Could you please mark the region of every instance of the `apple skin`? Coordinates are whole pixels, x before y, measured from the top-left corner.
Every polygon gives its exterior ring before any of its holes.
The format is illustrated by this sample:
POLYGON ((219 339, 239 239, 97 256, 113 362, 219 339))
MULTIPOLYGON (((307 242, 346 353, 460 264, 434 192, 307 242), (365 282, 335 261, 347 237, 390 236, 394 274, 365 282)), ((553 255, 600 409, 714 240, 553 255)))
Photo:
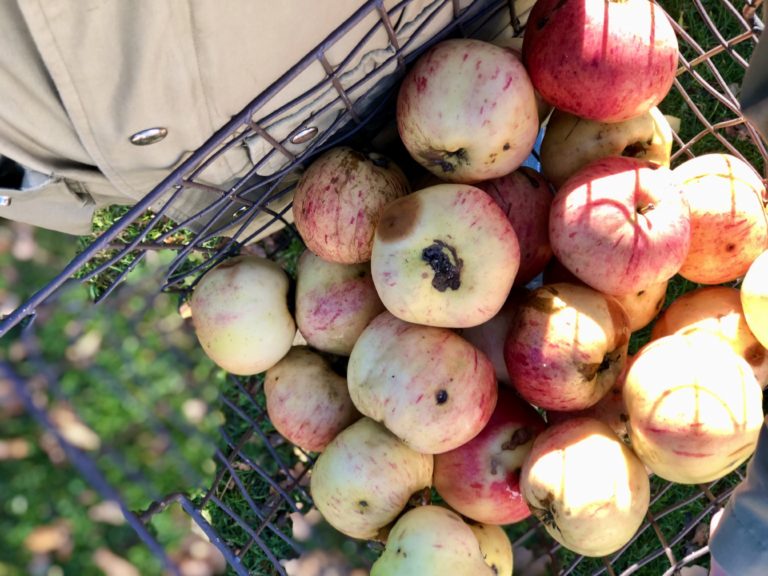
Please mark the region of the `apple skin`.
POLYGON ((753 453, 763 421, 762 404, 762 391, 749 365, 721 338, 702 329, 682 334, 673 334, 650 342, 639 351, 626 373, 623 392, 633 450, 647 467, 663 479, 683 484, 698 484, 714 481, 732 472, 753 453))
POLYGON ((495 576, 512 576, 514 561, 513 550, 511 542, 509 538, 502 528, 498 526, 471 522, 467 522, 478 541, 482 555, 486 564, 491 568, 495 576))
POLYGON ((768 217, 765 210, 766 189, 752 168, 740 159, 728 154, 707 154, 686 161, 673 170, 674 182, 689 205, 691 217, 691 240, 689 252, 679 272, 684 278, 700 284, 719 284, 732 281, 744 275, 754 259, 768 247, 768 217))
POLYGON ((235 375, 254 375, 269 369, 289 352, 296 333, 296 325, 288 307, 289 280, 287 274, 275 263, 265 258, 248 255, 241 255, 224 261, 207 272, 200 280, 194 290, 190 302, 195 333, 206 355, 220 367, 235 375))
POLYGON ((407 179, 398 166, 383 155, 374 153, 364 154, 343 145, 327 151, 313 161, 302 176, 294 191, 292 210, 296 228, 308 248, 323 259, 334 262, 350 264, 366 262, 370 260, 372 242, 375 227, 382 209, 388 202, 405 195, 410 191, 407 179))
POLYGON ((402 142, 414 159, 441 179, 451 182, 472 183, 505 175, 519 167, 533 149, 539 129, 538 115, 534 90, 524 66, 510 50, 480 40, 470 39, 449 39, 436 44, 417 60, 402 82, 398 93, 396 109, 397 125, 402 142))
POLYGON ((646 160, 669 168, 673 138, 670 124, 656 106, 649 111, 621 122, 607 123, 584 119, 560 110, 555 110, 549 118, 540 151, 541 164, 544 177, 558 189, 568 178, 590 162, 608 156, 625 156, 646 160))
POLYGON ((519 308, 506 339, 504 352, 508 372, 514 388, 531 404, 547 410, 569 411, 585 409, 597 403, 615 382, 626 361, 629 338, 628 320, 625 311, 615 299, 585 286, 562 283, 543 286, 533 291, 519 308))
POLYGON ((607 556, 624 546, 637 531, 644 521, 650 503, 650 485, 645 468, 629 447, 618 439, 608 425, 593 418, 582 417, 568 420, 549 428, 537 437, 521 474, 521 484, 524 496, 534 514, 553 538, 571 551, 591 557, 607 556))
POLYGON ((751 331, 741 303, 744 288, 742 283, 742 290, 726 286, 707 286, 698 288, 686 293, 674 300, 660 316, 655 323, 651 333, 651 341, 675 333, 684 333, 693 330, 706 330, 721 337, 741 356, 749 363, 759 384, 764 388, 768 385, 768 352, 751 331))
POLYGON ((348 388, 353 402, 361 413, 381 423, 415 450, 429 454, 445 452, 464 444, 478 434, 489 420, 496 404, 498 387, 492 363, 483 353, 451 330, 406 323, 385 312, 373 320, 360 336, 351 354, 347 369, 348 388))
POLYGON ((619 122, 642 114, 662 101, 672 86, 678 64, 678 41, 667 15, 660 6, 645 0, 630 0, 597 2, 589 0, 539 0, 530 13, 524 35, 523 59, 534 86, 545 100, 557 108, 583 118, 605 122, 619 122))
POLYGON ((334 372, 330 364, 319 354, 303 346, 295 346, 274 366, 266 372, 264 383, 267 413, 276 430, 288 440, 306 451, 321 452, 338 433, 360 418, 349 396, 346 379, 334 372))
POLYGON ((452 576, 495 576, 493 570, 485 563, 478 540, 471 529, 455 512, 436 505, 414 507, 399 518, 390 532, 384 551, 371 568, 370 576, 444 576, 448 574, 452 576))
POLYGON ((477 187, 489 194, 503 210, 515 230, 520 249, 520 265, 514 282, 514 286, 524 286, 541 273, 552 256, 552 250, 550 246, 548 229, 550 208, 554 194, 550 185, 541 174, 529 167, 521 167, 517 170, 501 177, 478 183, 477 187))
POLYGON ((372 539, 401 513, 414 493, 430 486, 433 467, 433 457, 412 450, 381 425, 367 418, 362 418, 344 430, 332 440, 318 458, 313 468, 310 481, 310 490, 315 505, 327 522, 339 531, 354 538, 372 539))
POLYGON ((520 469, 531 448, 534 439, 545 427, 545 422, 538 412, 508 389, 500 388, 496 407, 489 421, 480 433, 468 442, 453 450, 435 456, 433 482, 434 486, 445 502, 462 515, 481 523, 497 525, 510 524, 526 518, 531 514, 520 492, 520 469))
POLYGON ((666 293, 669 281, 665 280, 660 282, 652 284, 636 292, 615 296, 616 300, 621 304, 627 314, 629 321, 629 328, 631 332, 635 332, 649 325, 662 309, 666 298, 666 293))
MULTIPOLYGON (((492 42, 497 45, 511 50, 516 57, 522 62, 522 47, 523 39, 518 36, 505 38, 502 37, 493 39, 492 42)), ((540 124, 544 122, 552 112, 553 107, 544 100, 538 92, 534 88, 534 92, 537 106, 538 116, 540 124)))
POLYGON ((764 347, 768 347, 768 250, 757 257, 750 266, 741 284, 740 296, 746 320, 753 334, 764 347))
POLYGON ((332 354, 348 356, 361 332, 371 320, 385 309, 374 286, 368 263, 356 264, 342 264, 326 261, 306 249, 298 259, 295 305, 295 317, 299 330, 311 347, 332 354))
POLYGON ((666 168, 638 159, 623 157, 607 157, 590 163, 575 174, 557 191, 550 212, 550 240, 554 254, 563 265, 584 282, 599 291, 612 295, 635 293, 669 279, 677 273, 688 255, 691 233, 691 218, 686 200, 672 187, 670 171, 666 168))
POLYGON ((520 251, 516 233, 503 211, 488 194, 473 186, 458 184, 443 184, 425 188, 388 204, 382 213, 374 238, 371 267, 374 284, 383 304, 392 314, 405 321, 432 326, 462 328, 479 325, 493 317, 501 308, 508 297, 520 265, 520 251))

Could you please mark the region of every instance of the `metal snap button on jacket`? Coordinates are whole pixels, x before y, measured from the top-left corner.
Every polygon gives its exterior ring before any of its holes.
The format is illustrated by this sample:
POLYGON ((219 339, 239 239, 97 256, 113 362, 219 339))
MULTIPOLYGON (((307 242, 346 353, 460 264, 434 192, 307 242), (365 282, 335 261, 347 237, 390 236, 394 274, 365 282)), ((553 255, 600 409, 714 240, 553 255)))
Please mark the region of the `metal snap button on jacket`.
POLYGON ((163 127, 153 127, 137 132, 130 137, 130 141, 132 144, 141 146, 155 143, 160 141, 167 136, 168 130, 163 127))

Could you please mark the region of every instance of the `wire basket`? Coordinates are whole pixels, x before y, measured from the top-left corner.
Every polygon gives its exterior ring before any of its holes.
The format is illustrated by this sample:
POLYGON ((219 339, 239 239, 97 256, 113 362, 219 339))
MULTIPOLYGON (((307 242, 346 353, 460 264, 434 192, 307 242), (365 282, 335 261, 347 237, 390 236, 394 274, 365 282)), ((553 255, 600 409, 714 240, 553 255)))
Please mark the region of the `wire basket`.
MULTIPOLYGON (((86 400, 62 384, 38 353, 37 333, 53 306, 61 306, 61 296, 72 283, 90 283, 97 301, 108 297, 147 256, 160 252, 170 254, 155 285, 142 287, 146 305, 135 313, 137 322, 161 291, 186 294, 207 269, 251 243, 284 228, 280 236, 271 236, 263 246, 276 252, 296 235, 290 223, 290 193, 304 167, 321 152, 342 142, 376 143, 393 119, 395 89, 410 62, 431 45, 444 38, 462 36, 489 39, 522 35, 533 0, 447 0, 391 2, 368 0, 318 46, 227 123, 122 218, 99 236, 51 281, 0 322, 0 334, 25 344, 27 362, 37 362, 47 395, 65 401, 87 422, 86 400), (245 147, 252 162, 224 184, 212 176, 234 150, 245 147), (321 78, 299 94, 295 87, 302 77, 319 73, 321 78)), ((172 404, 162 411, 140 386, 105 376, 108 394, 142 404, 147 414, 140 427, 166 442, 162 472, 181 476, 173 491, 151 479, 158 474, 125 461, 120 450, 128 438, 116 432, 95 455, 76 446, 61 432, 47 402, 40 402, 39 389, 9 363, 2 363, 0 376, 11 382, 28 411, 58 440, 72 463, 103 497, 118 502, 126 519, 171 575, 181 572, 148 524, 170 506, 178 504, 220 551, 235 574, 287 574, 275 547, 297 557, 306 547, 293 536, 290 514, 305 512, 312 506, 307 484, 314 457, 290 446, 274 432, 265 413, 261 378, 220 377, 218 398, 212 400, 227 420, 211 435, 186 423, 172 404), (179 435, 198 438, 209 448, 216 465, 212 479, 199 473, 173 443, 179 435), (233 498, 244 505, 235 510, 233 498), (131 497, 122 489, 131 484, 131 497)), ((672 92, 659 108, 682 121, 674 132, 673 164, 710 151, 724 151, 746 160, 764 177, 768 168, 768 152, 754 129, 742 117, 737 100, 740 83, 762 28, 754 1, 685 0, 658 2, 674 15, 686 4, 695 6, 695 18, 672 21, 680 42, 680 64, 672 92)), ((674 574, 708 554, 705 542, 692 543, 691 534, 724 504, 743 474, 743 467, 725 479, 707 485, 683 487, 653 478, 651 510, 633 541, 607 559, 588 559, 574 555, 553 542, 533 518, 509 529, 515 546, 523 545, 551 559, 554 574, 674 574), (662 528, 662 519, 685 510, 674 530, 662 528)), ((348 552, 362 556, 372 553, 364 543, 354 543, 348 552)), ((178 355, 180 370, 184 365, 183 352, 167 341, 167 350, 178 355)), ((125 286, 113 298, 138 287, 125 286)))

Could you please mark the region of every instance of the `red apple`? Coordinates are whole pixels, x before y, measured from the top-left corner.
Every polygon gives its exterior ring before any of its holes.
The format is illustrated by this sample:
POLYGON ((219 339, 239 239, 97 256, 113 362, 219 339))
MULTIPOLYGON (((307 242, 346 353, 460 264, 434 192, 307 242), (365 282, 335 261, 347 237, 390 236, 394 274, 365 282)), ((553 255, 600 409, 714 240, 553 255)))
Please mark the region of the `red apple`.
POLYGON ((511 391, 503 388, 499 390, 497 405, 487 424, 477 436, 465 444, 453 450, 436 456, 433 483, 441 497, 456 511, 478 522, 501 525, 520 521, 529 516, 530 512, 520 493, 519 478, 521 467, 532 446, 534 438, 546 427, 543 418, 528 404, 511 391))
POLYGON ((667 15, 659 5, 645 0, 539 0, 530 13, 525 31, 523 49, 524 62, 535 87, 546 101, 558 108, 584 118, 606 122, 618 122, 644 113, 662 101, 672 86, 678 63, 678 41, 667 15))
POLYGON ((625 157, 607 157, 591 163, 569 178, 556 194, 550 213, 550 240, 554 254, 573 274, 595 289, 610 295, 635 293, 669 279, 679 271, 688 253, 691 226, 688 206, 684 199, 673 187, 669 169, 641 160, 625 157))

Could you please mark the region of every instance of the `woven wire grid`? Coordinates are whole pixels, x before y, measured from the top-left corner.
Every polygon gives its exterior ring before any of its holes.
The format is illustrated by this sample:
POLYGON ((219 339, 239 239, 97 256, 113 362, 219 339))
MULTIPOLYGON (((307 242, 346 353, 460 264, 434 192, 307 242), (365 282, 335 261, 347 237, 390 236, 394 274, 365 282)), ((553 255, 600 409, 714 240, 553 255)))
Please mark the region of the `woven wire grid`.
MULTIPOLYGON (((203 272, 276 224, 284 224, 291 205, 273 211, 265 205, 290 193, 291 172, 324 150, 353 138, 391 112, 391 91, 363 109, 357 106, 362 96, 340 80, 353 54, 334 67, 326 55, 329 48, 372 12, 379 16, 374 28, 385 30, 391 42, 389 61, 395 64, 394 76, 381 79, 393 86, 419 52, 445 36, 472 36, 495 15, 504 14, 519 36, 527 15, 516 8, 533 3, 482 2, 460 11, 458 1, 434 2, 434 17, 444 8, 454 11, 450 23, 416 51, 406 53, 407 44, 399 45, 395 32, 405 1, 386 11, 382 1, 367 2, 320 46, 220 130, 114 226, 104 233, 50 283, 0 324, 0 335, 34 314, 45 304, 56 305, 56 297, 74 274, 84 283, 128 258, 129 262, 110 282, 103 299, 153 250, 175 250, 175 255, 160 283, 163 290, 187 290, 203 272), (301 135, 312 119, 281 139, 271 136, 270 123, 297 102, 293 101, 254 122, 262 106, 312 62, 320 62, 328 77, 296 100, 330 87, 344 108, 328 129, 300 152, 291 151, 290 141, 301 135), (273 148, 229 188, 206 183, 205 172, 226 153, 256 135, 268 141, 273 148), (192 190, 209 194, 211 201, 197 213, 158 232, 164 213, 192 190), (128 240, 122 233, 152 206, 155 216, 128 240), (258 170, 278 155, 286 161, 283 168, 264 178, 258 170), (251 226, 257 216, 265 213, 271 216, 261 226, 251 226), (180 233, 194 226, 192 236, 180 233)), ((236 574, 286 574, 273 549, 277 540, 298 556, 305 547, 292 536, 290 514, 307 511, 311 505, 307 482, 315 456, 291 447, 273 431, 265 412, 261 377, 241 378, 229 376, 217 402, 227 419, 215 439, 206 438, 217 466, 213 481, 205 485, 179 454, 168 451, 174 465, 185 471, 189 484, 176 491, 163 494, 121 458, 118 442, 104 448, 97 458, 79 449, 59 434, 57 439, 82 475, 106 498, 119 502, 126 519, 172 575, 180 572, 147 526, 152 518, 178 503, 218 548, 236 574), (141 487, 149 505, 141 510, 134 509, 103 471, 106 464, 141 487), (246 505, 237 509, 232 506, 233 497, 246 505), (219 513, 215 521, 210 518, 212 508, 219 513)), ((763 25, 750 2, 692 0, 699 18, 695 24, 671 18, 681 44, 680 66, 672 91, 660 108, 667 114, 681 118, 681 128, 675 131, 674 164, 710 151, 727 151, 747 161, 764 177, 768 168, 768 152, 754 129, 745 122, 738 107, 738 84, 726 82, 722 70, 735 66, 741 78, 763 25)), ((683 566, 699 561, 709 553, 706 545, 692 544, 692 534, 726 501, 743 474, 743 468, 723 480, 702 486, 682 487, 653 478, 652 504, 645 523, 630 543, 608 558, 590 559, 574 555, 553 542, 532 518, 510 530, 515 543, 550 556, 556 574, 674 574, 683 566), (686 514, 673 533, 665 532, 660 520, 684 509, 686 514)), ((8 364, 1 364, 2 376, 13 382, 22 401, 43 427, 56 433, 56 428, 45 408, 37 402, 28 385, 8 364)), ((201 433, 173 414, 162 417, 148 409, 147 429, 160 436, 171 437, 170 428, 191 436, 201 433)), ((57 386, 57 375, 40 363, 40 372, 53 396, 77 406, 77 401, 57 386)), ((139 398, 141 392, 107 376, 105 380, 116 396, 139 398)), ((27 346, 34 352, 34 326, 21 332, 27 346)), ((681 2, 658 2, 672 13, 681 2)))

